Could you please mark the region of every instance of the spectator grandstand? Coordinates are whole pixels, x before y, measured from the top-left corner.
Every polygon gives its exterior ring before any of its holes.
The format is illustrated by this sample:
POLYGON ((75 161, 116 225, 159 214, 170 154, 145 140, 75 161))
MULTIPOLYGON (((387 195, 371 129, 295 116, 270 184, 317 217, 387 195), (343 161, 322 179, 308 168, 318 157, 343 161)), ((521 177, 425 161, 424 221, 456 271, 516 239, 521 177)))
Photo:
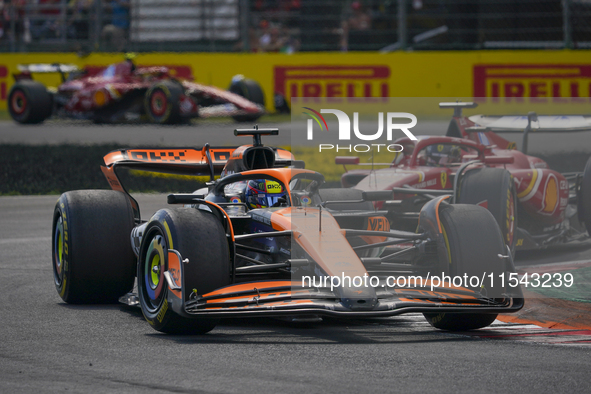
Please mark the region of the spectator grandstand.
POLYGON ((289 53, 297 51, 434 50, 544 48, 591 48, 591 0, 295 0, 0 0, 0 52, 91 51, 273 51, 289 53))

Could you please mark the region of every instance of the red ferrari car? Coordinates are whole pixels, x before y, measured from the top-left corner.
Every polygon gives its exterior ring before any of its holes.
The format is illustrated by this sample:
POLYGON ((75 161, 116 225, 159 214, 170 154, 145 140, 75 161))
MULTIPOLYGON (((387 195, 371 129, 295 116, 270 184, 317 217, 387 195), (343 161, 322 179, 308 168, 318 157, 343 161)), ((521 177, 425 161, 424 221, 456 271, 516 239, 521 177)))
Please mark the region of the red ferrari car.
MULTIPOLYGON (((449 194, 452 202, 477 204, 488 208, 496 219, 510 248, 529 249, 586 238, 587 234, 580 224, 585 223, 587 232, 591 233, 591 157, 582 173, 560 173, 549 168, 544 160, 526 154, 529 131, 582 131, 591 129, 589 118, 581 116, 536 116, 533 112, 526 116, 462 116, 462 108, 474 108, 477 103, 440 103, 441 108, 455 108, 455 113, 445 136, 424 136, 415 141, 408 138, 401 138, 395 142, 405 148, 397 154, 392 163, 385 163, 389 168, 347 171, 341 178, 343 187, 352 187, 365 191, 378 190, 385 191, 384 201, 378 203, 378 207, 389 208, 391 221, 406 222, 409 230, 416 226, 416 213, 424 203, 435 196, 449 194), (524 133, 522 151, 515 150, 515 144, 500 137, 495 131, 524 133)), ((336 164, 351 165, 360 164, 358 157, 337 157, 336 164)))
POLYGON ((197 117, 232 117, 238 121, 254 121, 264 113, 264 94, 258 83, 238 75, 234 77, 228 91, 215 87, 201 84, 172 76, 167 67, 136 67, 131 59, 103 68, 88 68, 80 71, 75 65, 55 64, 32 64, 19 66, 20 73, 15 75, 16 82, 11 89, 8 98, 8 107, 11 118, 20 123, 40 123, 53 115, 65 118, 89 119, 99 123, 107 123, 144 120, 154 123, 165 124, 181 123, 197 117), (42 84, 32 79, 32 74, 54 72, 61 74, 63 83, 56 88, 47 88, 42 84))

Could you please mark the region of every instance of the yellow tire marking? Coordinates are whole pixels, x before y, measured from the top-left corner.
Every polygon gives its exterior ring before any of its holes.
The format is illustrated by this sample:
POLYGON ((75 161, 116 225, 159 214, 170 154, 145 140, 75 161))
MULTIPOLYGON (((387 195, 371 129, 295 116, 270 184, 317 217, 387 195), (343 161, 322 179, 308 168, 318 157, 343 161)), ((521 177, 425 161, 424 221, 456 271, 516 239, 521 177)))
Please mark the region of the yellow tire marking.
POLYGON ((167 222, 165 221, 163 221, 164 226, 167 234, 168 240, 169 241, 168 244, 169 249, 174 249, 171 233, 170 229, 167 222))

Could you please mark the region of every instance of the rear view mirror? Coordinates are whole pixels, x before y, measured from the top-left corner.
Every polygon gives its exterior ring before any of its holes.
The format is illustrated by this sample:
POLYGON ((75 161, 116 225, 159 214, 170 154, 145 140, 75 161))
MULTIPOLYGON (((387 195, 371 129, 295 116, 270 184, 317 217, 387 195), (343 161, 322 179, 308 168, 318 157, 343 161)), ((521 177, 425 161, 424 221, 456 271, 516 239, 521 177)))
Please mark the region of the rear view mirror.
POLYGON ((360 160, 359 161, 359 157, 355 156, 337 156, 335 159, 335 164, 348 165, 358 165, 360 160))

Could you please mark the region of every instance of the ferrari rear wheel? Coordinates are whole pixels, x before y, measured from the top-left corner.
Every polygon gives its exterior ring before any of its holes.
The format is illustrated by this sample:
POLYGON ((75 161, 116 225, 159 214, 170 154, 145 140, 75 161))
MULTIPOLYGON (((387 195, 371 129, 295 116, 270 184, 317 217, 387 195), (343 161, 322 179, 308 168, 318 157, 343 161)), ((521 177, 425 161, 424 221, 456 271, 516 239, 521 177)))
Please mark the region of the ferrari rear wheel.
POLYGON ((587 162, 584 170, 578 198, 578 212, 580 221, 584 222, 586 228, 589 235, 591 235, 591 158, 589 158, 587 162))
POLYGON ((31 80, 21 80, 14 84, 10 91, 8 99, 8 107, 10 115, 16 122, 24 124, 31 124, 40 123, 51 116, 53 107, 52 99, 50 94, 42 83, 31 80))
MULTIPOLYGON (((259 83, 250 79, 243 78, 233 81, 228 90, 264 107, 265 105, 265 99, 263 90, 259 83)), ((251 122, 256 120, 262 115, 258 114, 252 115, 241 115, 233 116, 233 119, 239 122, 251 122)))
POLYGON ((507 170, 499 168, 480 168, 468 171, 462 178, 459 193, 459 198, 458 202, 464 204, 476 204, 482 206, 487 209, 492 213, 502 232, 504 243, 508 245, 512 253, 514 253, 516 241, 515 236, 515 231, 517 227, 517 199, 513 177, 507 170))
POLYGON ((180 100, 183 90, 179 84, 173 81, 167 80, 163 80, 156 83, 149 88, 145 95, 144 102, 144 109, 150 121, 159 124, 176 124, 181 122, 182 118, 180 114, 180 100))
MULTIPOLYGON (((498 256, 507 254, 500 231, 491 213, 479 206, 462 204, 442 206, 440 213, 441 227, 447 254, 440 265, 441 273, 452 277, 480 277, 491 275, 496 278, 505 271, 504 260, 498 256)), ((477 329, 490 325, 495 319, 498 314, 460 313, 424 313, 425 318, 433 327, 445 330, 458 331, 477 329)), ((463 286, 480 293, 490 298, 495 298, 502 293, 498 287, 499 283, 493 288, 485 281, 475 286, 463 286)))
POLYGON ((168 300, 177 295, 171 293, 164 274, 168 269, 168 251, 175 248, 187 263, 183 262, 183 283, 186 288, 196 290, 201 295, 230 284, 230 267, 229 248, 224 229, 219 221, 213 214, 196 209, 183 207, 185 208, 164 209, 157 212, 146 228, 142 241, 138 263, 138 294, 143 315, 153 328, 158 331, 170 334, 203 334, 212 330, 220 319, 190 318, 175 314, 168 300))
POLYGON ((123 295, 132 289, 135 275, 135 256, 131 248, 130 235, 134 225, 133 211, 130 203, 124 194, 116 191, 100 190, 69 191, 61 195, 56 205, 53 218, 52 251, 54 282, 59 295, 65 302, 74 304, 89 303, 115 303, 123 295))

